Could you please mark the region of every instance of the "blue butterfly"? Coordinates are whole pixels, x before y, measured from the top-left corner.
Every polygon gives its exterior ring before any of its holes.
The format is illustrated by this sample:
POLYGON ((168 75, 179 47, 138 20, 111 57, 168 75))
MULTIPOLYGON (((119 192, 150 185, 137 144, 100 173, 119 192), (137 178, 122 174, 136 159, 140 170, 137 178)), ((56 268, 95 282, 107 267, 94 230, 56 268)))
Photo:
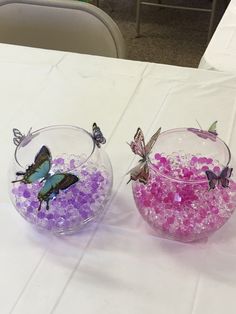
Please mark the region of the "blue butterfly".
POLYGON ((42 146, 42 147, 36 156, 33 164, 28 167, 25 172, 17 172, 16 175, 19 176, 23 176, 23 178, 19 180, 12 181, 12 183, 18 182, 22 182, 26 184, 34 183, 39 180, 42 182, 45 181, 44 186, 40 190, 37 197, 40 203, 38 210, 40 210, 43 201, 47 202, 46 203, 46 209, 49 210, 49 201, 56 197, 60 190, 64 190, 76 183, 79 179, 78 177, 72 174, 68 173, 57 173, 51 176, 49 172, 51 168, 52 159, 51 154, 49 150, 46 146, 42 146))

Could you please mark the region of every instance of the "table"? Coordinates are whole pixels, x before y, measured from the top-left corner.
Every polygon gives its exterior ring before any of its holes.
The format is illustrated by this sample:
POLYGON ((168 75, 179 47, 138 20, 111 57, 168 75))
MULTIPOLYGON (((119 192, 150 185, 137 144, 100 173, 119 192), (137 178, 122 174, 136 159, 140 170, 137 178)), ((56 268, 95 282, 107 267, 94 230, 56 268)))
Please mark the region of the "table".
POLYGON ((234 73, 236 72, 236 18, 236 0, 231 0, 217 28, 200 62, 199 66, 200 68, 216 70, 221 71, 226 71, 234 73))
POLYGON ((127 172, 134 163, 134 158, 126 142, 131 140, 138 126, 149 136, 160 126, 165 130, 170 128, 196 125, 195 118, 207 127, 214 120, 219 119, 219 133, 232 149, 232 154, 236 155, 236 125, 235 121, 236 103, 236 76, 226 73, 146 63, 0 44, 0 67, 1 149, 0 162, 1 166, 0 237, 0 296, 1 314, 57 314, 72 313, 94 314, 147 313, 184 314, 235 313, 236 266, 236 215, 206 242, 191 244, 184 244, 157 237, 141 218, 135 206, 131 190, 131 185, 127 185, 127 172), (15 150, 12 141, 12 128, 16 127, 25 132, 32 126, 34 130, 50 124, 74 124, 89 130, 94 120, 100 125, 107 138, 106 150, 111 158, 114 171, 114 185, 111 201, 101 222, 89 226, 77 235, 58 237, 38 232, 22 219, 10 203, 8 195, 7 168, 15 150))

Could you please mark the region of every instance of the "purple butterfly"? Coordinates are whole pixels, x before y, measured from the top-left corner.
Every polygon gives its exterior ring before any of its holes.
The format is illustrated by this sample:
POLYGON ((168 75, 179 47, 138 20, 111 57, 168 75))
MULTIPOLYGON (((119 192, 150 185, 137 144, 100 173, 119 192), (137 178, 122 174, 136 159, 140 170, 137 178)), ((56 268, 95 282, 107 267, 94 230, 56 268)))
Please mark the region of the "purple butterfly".
POLYGON ((214 189, 215 189, 216 185, 217 184, 221 184, 223 188, 225 188, 229 186, 229 179, 231 176, 233 169, 234 168, 229 168, 227 165, 221 172, 219 176, 215 174, 215 173, 210 170, 208 170, 205 172, 208 180, 209 186, 209 190, 214 189))
POLYGON ((218 132, 217 134, 216 129, 217 121, 216 121, 209 127, 208 131, 207 131, 201 129, 191 128, 187 128, 188 131, 192 132, 198 136, 204 139, 209 139, 213 141, 216 141, 216 137, 218 136, 218 132))
POLYGON ((92 136, 94 140, 94 141, 98 148, 102 147, 101 146, 101 144, 105 144, 106 142, 106 140, 104 136, 103 135, 103 134, 100 129, 95 122, 94 124, 93 122, 92 130, 92 134, 93 132, 92 136))
POLYGON ((31 127, 27 134, 27 135, 22 134, 17 128, 13 128, 13 135, 14 133, 13 143, 17 146, 19 146, 21 144, 22 147, 26 146, 34 137, 38 135, 39 134, 35 134, 31 133, 32 128, 31 127))
POLYGON ((147 144, 145 144, 144 136, 142 130, 138 128, 134 137, 134 140, 129 144, 133 153, 140 156, 141 158, 138 165, 133 168, 129 171, 130 175, 130 179, 128 183, 132 180, 136 181, 137 180, 142 183, 146 184, 148 180, 149 176, 149 165, 148 167, 149 156, 154 145, 161 132, 161 128, 160 127, 157 131, 151 138, 147 144))

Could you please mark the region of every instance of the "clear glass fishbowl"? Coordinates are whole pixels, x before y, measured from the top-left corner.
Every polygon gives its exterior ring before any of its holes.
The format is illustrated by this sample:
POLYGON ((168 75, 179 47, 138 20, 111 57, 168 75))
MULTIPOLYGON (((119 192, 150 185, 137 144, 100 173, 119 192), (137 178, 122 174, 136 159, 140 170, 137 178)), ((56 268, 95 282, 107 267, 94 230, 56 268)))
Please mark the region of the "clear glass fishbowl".
POLYGON ((29 222, 39 228, 50 231, 57 234, 70 234, 79 231, 82 227, 88 223, 96 220, 103 212, 111 194, 113 179, 113 173, 111 164, 108 156, 100 144, 105 142, 104 138, 100 139, 99 136, 103 136, 98 127, 95 131, 99 133, 90 133, 83 129, 75 126, 60 125, 46 127, 23 136, 17 129, 14 129, 15 138, 14 142, 17 146, 15 151, 15 155, 9 173, 9 187, 11 199, 17 211, 29 222), (98 140, 94 136, 98 136, 98 140))
POLYGON ((164 237, 184 242, 190 242, 199 240, 207 237, 224 225, 233 213, 236 205, 236 182, 229 164, 231 160, 231 154, 227 145, 218 137, 208 135, 203 131, 196 132, 192 129, 181 128, 166 131, 160 134, 153 148, 149 158, 149 178, 146 185, 138 180, 132 182, 132 188, 135 202, 139 211, 146 222, 160 235, 164 237))

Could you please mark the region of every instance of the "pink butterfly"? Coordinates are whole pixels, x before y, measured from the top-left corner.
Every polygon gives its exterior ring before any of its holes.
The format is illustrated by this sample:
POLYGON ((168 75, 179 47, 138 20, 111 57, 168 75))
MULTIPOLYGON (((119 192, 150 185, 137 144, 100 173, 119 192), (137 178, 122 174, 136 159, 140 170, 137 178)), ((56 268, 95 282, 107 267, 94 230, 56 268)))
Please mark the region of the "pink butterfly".
POLYGON ((134 137, 134 140, 129 144, 133 153, 140 156, 141 158, 138 165, 133 168, 129 171, 130 175, 130 179, 128 183, 132 180, 136 181, 137 180, 142 183, 146 184, 148 180, 149 176, 149 166, 148 164, 149 160, 149 156, 154 145, 161 132, 161 128, 160 127, 157 131, 151 138, 147 144, 145 144, 144 136, 142 130, 138 128, 134 137))
POLYGON ((215 121, 210 127, 207 131, 200 129, 192 128, 188 128, 187 130, 192 132, 198 136, 204 139, 209 139, 213 141, 216 141, 216 136, 217 138, 218 134, 216 131, 216 127, 217 121, 215 121))

